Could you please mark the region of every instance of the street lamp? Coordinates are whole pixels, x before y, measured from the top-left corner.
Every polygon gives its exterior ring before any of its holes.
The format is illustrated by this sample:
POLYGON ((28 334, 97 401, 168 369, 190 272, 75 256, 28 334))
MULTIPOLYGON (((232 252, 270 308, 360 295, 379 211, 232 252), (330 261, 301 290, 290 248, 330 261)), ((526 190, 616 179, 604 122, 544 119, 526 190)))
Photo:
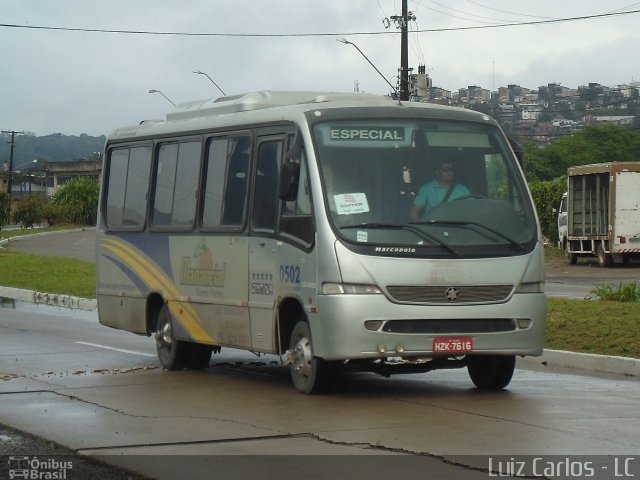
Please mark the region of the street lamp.
POLYGON ((150 94, 157 93, 161 94, 163 97, 175 107, 176 105, 173 101, 166 96, 163 92, 155 89, 150 89, 149 92, 150 94))
POLYGON ((385 81, 391 88, 396 95, 396 98, 398 95, 397 90, 380 71, 369 59, 359 48, 356 44, 350 41, 343 37, 336 37, 336 41, 353 46, 367 61, 375 70, 385 81))
POLYGON ((32 164, 33 163, 37 163, 38 160, 31 160, 33 161, 26 162, 17 166, 15 166, 13 167, 13 171, 17 171, 22 167, 26 165, 32 164))
POLYGON ((207 73, 203 72, 198 69, 194 69, 193 72, 195 74, 205 75, 215 86, 224 96, 228 96, 227 95, 216 83, 207 73))

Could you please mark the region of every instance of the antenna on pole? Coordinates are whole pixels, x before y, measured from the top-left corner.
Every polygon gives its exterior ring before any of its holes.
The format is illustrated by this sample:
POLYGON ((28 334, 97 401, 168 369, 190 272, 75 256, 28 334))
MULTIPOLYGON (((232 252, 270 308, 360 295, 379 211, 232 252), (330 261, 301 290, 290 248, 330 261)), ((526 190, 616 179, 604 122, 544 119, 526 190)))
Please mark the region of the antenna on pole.
MULTIPOLYGON (((410 69, 408 65, 408 24, 410 20, 415 20, 416 18, 414 14, 408 11, 407 0, 402 0, 402 16, 392 16, 390 17, 401 31, 401 54, 400 79, 399 100, 404 101, 409 100, 409 79, 410 69)), ((383 24, 388 25, 388 21, 386 24, 383 19, 383 24)))
POLYGON ((9 143, 10 147, 10 151, 8 167, 8 182, 7 191, 9 198, 8 213, 10 219, 11 211, 11 202, 12 188, 13 166, 14 149, 15 139, 15 135, 23 135, 26 133, 23 131, 20 132, 11 130, 10 131, 2 130, 3 134, 11 134, 11 139, 9 143))

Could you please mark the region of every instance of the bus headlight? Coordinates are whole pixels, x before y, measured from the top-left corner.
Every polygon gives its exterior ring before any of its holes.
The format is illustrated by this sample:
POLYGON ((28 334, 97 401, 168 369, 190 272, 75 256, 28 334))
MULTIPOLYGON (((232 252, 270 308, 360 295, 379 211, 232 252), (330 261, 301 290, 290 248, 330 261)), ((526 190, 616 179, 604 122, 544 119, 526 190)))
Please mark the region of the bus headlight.
POLYGON ((515 294, 526 294, 535 293, 537 294, 545 292, 545 286, 544 282, 537 282, 533 283, 523 283, 519 285, 516 289, 515 294))
POLYGON ((378 287, 374 285, 352 284, 328 283, 322 284, 321 293, 325 295, 350 294, 380 294, 383 292, 378 287))

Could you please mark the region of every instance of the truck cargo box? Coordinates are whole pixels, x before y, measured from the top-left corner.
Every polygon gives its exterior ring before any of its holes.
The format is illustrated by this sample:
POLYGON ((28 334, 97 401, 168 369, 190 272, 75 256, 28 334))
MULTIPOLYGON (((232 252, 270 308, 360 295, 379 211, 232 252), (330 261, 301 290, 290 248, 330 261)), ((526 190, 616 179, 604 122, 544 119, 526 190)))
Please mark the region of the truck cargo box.
POLYGON ((570 263, 576 263, 578 256, 590 256, 597 255, 600 266, 609 266, 614 261, 626 262, 631 258, 640 257, 640 162, 613 162, 572 167, 568 169, 567 193, 563 201, 558 219, 559 245, 564 251, 570 263))

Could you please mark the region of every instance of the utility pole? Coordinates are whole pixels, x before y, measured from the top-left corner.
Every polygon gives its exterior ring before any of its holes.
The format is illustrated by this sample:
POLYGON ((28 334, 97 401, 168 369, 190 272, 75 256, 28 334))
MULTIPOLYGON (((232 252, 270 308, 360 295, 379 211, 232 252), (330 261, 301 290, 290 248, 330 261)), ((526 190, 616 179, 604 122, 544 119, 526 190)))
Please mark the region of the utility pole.
POLYGON ((8 169, 8 188, 7 192, 9 196, 9 214, 10 216, 11 206, 12 182, 13 170, 13 156, 14 150, 15 136, 18 135, 25 134, 25 132, 9 131, 2 130, 2 133, 7 134, 11 134, 11 141, 7 142, 10 146, 10 151, 8 169))
POLYGON ((410 70, 408 64, 408 24, 410 19, 415 20, 415 16, 410 12, 408 12, 407 0, 402 0, 402 16, 392 16, 391 18, 401 30, 401 55, 399 100, 404 101, 409 100, 409 76, 410 70))

